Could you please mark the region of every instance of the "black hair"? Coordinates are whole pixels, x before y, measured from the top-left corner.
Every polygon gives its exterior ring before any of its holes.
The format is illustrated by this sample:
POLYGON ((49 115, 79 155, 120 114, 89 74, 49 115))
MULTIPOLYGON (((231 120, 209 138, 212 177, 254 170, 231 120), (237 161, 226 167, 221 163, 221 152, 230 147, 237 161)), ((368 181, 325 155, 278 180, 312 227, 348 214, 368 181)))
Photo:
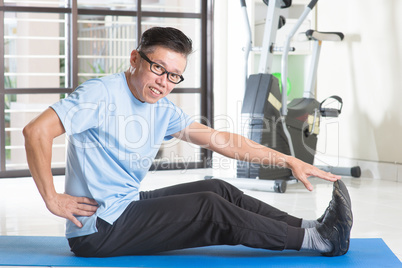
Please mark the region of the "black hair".
POLYGON ((188 37, 181 31, 175 28, 169 27, 154 27, 147 30, 143 33, 139 44, 136 50, 142 51, 145 53, 152 53, 156 46, 161 46, 182 54, 187 57, 188 55, 192 53, 192 40, 188 37))

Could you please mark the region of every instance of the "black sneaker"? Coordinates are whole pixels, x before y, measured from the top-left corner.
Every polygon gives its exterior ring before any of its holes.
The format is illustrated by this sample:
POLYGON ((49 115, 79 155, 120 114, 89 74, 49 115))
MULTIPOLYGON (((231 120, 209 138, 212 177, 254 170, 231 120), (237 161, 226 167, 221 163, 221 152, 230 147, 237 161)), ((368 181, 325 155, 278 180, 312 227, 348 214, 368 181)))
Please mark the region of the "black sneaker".
POLYGON ((334 182, 332 199, 327 209, 321 222, 317 227, 317 230, 322 237, 329 240, 333 244, 333 249, 331 252, 321 253, 325 256, 338 256, 346 254, 349 248, 350 238, 350 234, 353 223, 353 217, 351 209, 351 200, 347 189, 344 183, 340 180, 334 182))

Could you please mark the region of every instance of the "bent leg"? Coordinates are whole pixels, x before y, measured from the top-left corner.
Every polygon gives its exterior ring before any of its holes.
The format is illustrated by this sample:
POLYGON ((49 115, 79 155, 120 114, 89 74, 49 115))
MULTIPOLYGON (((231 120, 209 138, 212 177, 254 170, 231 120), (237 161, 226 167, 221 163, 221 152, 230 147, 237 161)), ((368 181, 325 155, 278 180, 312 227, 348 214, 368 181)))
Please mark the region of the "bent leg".
POLYGON ((100 257, 126 255, 151 254, 171 250, 221 244, 234 245, 240 244, 251 247, 275 250, 292 249, 300 249, 304 234, 304 229, 288 226, 285 222, 277 221, 241 208, 212 192, 199 192, 199 193, 176 195, 142 200, 131 203, 119 219, 112 226, 98 218, 97 225, 99 232, 88 236, 70 239, 70 245, 73 252, 80 256, 96 256, 100 257))
POLYGON ((300 227, 301 225, 302 219, 292 216, 257 199, 247 195, 234 186, 224 181, 216 179, 209 180, 204 180, 176 185, 151 191, 140 192, 140 196, 141 200, 183 194, 202 192, 212 192, 217 194, 237 206, 247 210, 272 219, 285 222, 290 225, 296 227, 300 227))

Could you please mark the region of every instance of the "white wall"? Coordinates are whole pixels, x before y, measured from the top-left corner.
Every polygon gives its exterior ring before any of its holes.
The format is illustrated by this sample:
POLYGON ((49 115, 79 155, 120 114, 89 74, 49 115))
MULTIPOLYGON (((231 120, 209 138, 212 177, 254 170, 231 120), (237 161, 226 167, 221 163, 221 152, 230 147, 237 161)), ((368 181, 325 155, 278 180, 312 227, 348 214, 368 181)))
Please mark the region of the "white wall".
POLYGON ((241 109, 241 103, 244 97, 245 74, 244 73, 244 54, 242 49, 244 45, 244 38, 245 32, 241 17, 240 1, 226 0, 215 1, 214 17, 214 43, 215 47, 214 52, 214 100, 215 128, 223 130, 234 131, 238 130, 239 120, 241 109))
POLYGON ((339 120, 339 141, 335 142, 335 147, 328 143, 326 149, 328 154, 349 158, 386 162, 393 162, 402 163, 402 109, 401 105, 402 99, 402 43, 402 0, 386 0, 382 1, 366 0, 358 0, 350 1, 346 0, 330 1, 318 1, 318 29, 324 31, 342 31, 345 35, 344 42, 323 44, 318 76, 318 99, 334 94, 340 95, 345 103, 343 112, 339 120))
MULTIPOLYGON (((244 54, 242 50, 244 43, 244 26, 241 19, 240 1, 235 0, 219 0, 214 2, 214 100, 214 128, 219 130, 240 133, 240 122, 241 106, 244 95, 245 80, 244 67, 244 54)), ((236 161, 221 156, 217 154, 213 154, 213 167, 218 169, 227 171, 229 176, 234 176, 236 173, 236 161)))
MULTIPOLYGON (((402 90, 398 90, 402 83, 402 15, 402 1, 398 0, 375 1, 371 0, 331 0, 320 0, 318 4, 318 31, 342 31, 346 39, 342 42, 323 44, 318 73, 318 99, 321 100, 328 96, 336 94, 344 99, 344 109, 338 120, 323 121, 318 147, 320 153, 337 157, 395 163, 402 163, 402 141, 399 137, 402 133, 402 106, 398 103, 402 102, 402 90)), ((215 72, 214 76, 215 118, 226 114, 235 122, 234 126, 228 126, 228 130, 237 131, 236 125, 244 92, 242 67, 244 63, 242 51, 244 31, 242 25, 239 0, 220 0, 215 2, 215 72)), ((224 122, 217 120, 215 126, 221 129, 224 122)))

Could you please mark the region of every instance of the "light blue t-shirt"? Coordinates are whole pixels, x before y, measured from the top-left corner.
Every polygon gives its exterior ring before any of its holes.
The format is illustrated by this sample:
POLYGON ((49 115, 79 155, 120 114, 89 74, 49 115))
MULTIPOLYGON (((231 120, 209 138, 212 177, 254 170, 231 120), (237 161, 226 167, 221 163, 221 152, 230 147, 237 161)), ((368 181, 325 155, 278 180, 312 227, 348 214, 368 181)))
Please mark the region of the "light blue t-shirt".
POLYGON ((66 170, 65 193, 74 196, 82 196, 95 199, 100 206, 92 217, 77 217, 84 224, 81 229, 67 219, 66 232, 66 238, 88 235, 97 232, 96 223, 97 216, 112 225, 119 217, 130 203, 139 199, 139 191, 140 183, 149 169, 163 141, 172 138, 171 135, 183 129, 192 123, 192 119, 167 99, 163 98, 154 104, 143 103, 136 99, 128 88, 124 73, 120 73, 97 79, 89 80, 81 85, 65 99, 59 101, 50 107, 58 114, 65 129, 68 139, 66 170))

